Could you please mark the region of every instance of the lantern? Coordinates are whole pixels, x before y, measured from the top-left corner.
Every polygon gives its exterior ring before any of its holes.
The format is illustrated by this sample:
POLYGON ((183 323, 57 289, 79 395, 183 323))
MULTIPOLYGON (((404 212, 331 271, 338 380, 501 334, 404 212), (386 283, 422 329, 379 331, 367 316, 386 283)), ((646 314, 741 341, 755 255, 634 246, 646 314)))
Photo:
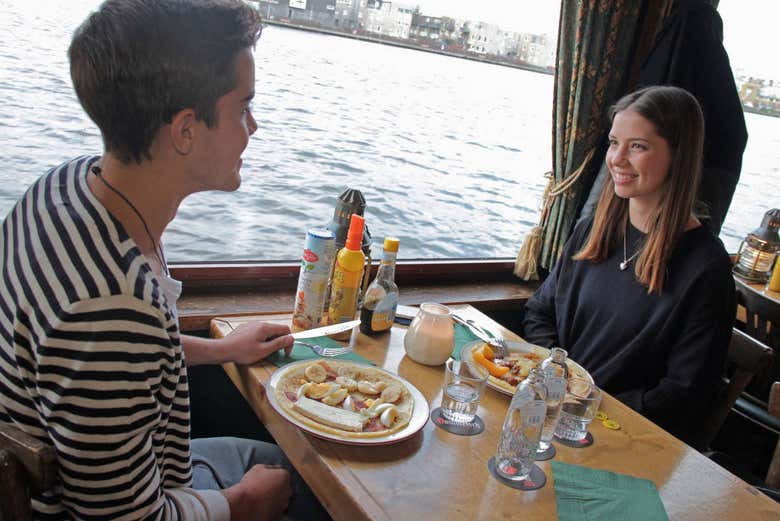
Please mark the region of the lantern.
POLYGON ((780 248, 780 237, 777 232, 780 225, 780 209, 773 209, 766 212, 759 228, 748 234, 741 244, 737 256, 737 262, 733 269, 735 274, 749 282, 765 283, 769 279, 775 259, 780 248))

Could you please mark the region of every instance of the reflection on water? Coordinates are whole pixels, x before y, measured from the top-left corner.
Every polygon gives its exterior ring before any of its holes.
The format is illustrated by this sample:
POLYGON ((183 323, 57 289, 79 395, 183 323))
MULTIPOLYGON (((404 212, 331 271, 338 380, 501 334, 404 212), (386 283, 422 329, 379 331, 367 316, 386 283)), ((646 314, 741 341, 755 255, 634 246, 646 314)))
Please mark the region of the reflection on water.
MULTIPOLYGON (((392 234, 401 237, 401 258, 468 257, 513 257, 526 230, 536 222, 550 160, 552 76, 317 34, 267 27, 256 50, 257 94, 254 110, 259 127, 244 155, 243 184, 237 193, 200 193, 186 200, 164 238, 169 260, 275 259, 299 257, 306 228, 323 225, 330 219, 337 196, 348 186, 362 190, 367 200, 367 223, 376 241, 375 254, 381 251, 381 237, 392 234)), ((98 2, 94 0, 46 3, 48 11, 22 0, 11 0, 0 6, 0 98, 0 143, 5 166, 0 172, 0 214, 4 215, 29 184, 48 169, 72 157, 101 151, 99 134, 78 105, 69 82, 66 51, 72 30, 98 2)), ((759 224, 764 211, 776 204, 780 119, 747 114, 751 139, 740 184, 722 235, 729 251, 735 251, 740 239, 759 224)))

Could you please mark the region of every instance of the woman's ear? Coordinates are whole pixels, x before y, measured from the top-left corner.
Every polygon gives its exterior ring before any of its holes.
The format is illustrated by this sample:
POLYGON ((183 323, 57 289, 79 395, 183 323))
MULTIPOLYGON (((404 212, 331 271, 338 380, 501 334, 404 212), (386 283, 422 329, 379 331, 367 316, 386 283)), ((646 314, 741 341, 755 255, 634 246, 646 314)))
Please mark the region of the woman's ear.
POLYGON ((192 151, 194 142, 196 135, 198 122, 194 109, 184 109, 175 114, 172 119, 169 129, 171 142, 175 151, 182 155, 187 155, 192 151))

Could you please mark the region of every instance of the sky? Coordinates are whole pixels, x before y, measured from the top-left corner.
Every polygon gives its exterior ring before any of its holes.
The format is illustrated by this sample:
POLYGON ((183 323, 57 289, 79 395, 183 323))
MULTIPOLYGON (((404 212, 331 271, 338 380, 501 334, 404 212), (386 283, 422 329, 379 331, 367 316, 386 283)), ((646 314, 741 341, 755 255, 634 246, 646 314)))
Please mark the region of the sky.
POLYGON ((765 79, 780 81, 780 61, 776 53, 777 24, 780 19, 780 0, 721 0, 718 9, 724 24, 724 45, 729 55, 734 73, 738 74, 740 70, 747 74, 755 75, 765 79))

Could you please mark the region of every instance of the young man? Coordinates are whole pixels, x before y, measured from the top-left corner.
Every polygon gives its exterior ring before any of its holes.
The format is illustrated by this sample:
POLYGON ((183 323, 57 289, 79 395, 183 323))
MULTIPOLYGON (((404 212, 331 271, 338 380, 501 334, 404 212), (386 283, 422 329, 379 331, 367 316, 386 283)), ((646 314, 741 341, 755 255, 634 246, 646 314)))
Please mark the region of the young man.
POLYGON ((279 349, 290 350, 293 342, 287 327, 269 324, 249 326, 220 341, 180 336, 175 304, 181 285, 169 276, 159 238, 186 196, 204 190, 236 191, 240 184, 241 155, 257 126, 250 109, 255 80, 253 49, 261 29, 258 14, 240 0, 108 0, 77 29, 69 50, 73 84, 83 108, 103 133, 104 155, 79 157, 52 170, 29 189, 3 222, 0 251, 0 422, 11 424, 52 445, 57 453, 62 485, 32 501, 38 518, 113 519, 274 519, 286 510, 293 488, 300 488, 287 514, 308 519, 322 513, 310 493, 293 472, 276 446, 247 440, 215 439, 190 441, 187 365, 225 362, 252 363, 279 349))

